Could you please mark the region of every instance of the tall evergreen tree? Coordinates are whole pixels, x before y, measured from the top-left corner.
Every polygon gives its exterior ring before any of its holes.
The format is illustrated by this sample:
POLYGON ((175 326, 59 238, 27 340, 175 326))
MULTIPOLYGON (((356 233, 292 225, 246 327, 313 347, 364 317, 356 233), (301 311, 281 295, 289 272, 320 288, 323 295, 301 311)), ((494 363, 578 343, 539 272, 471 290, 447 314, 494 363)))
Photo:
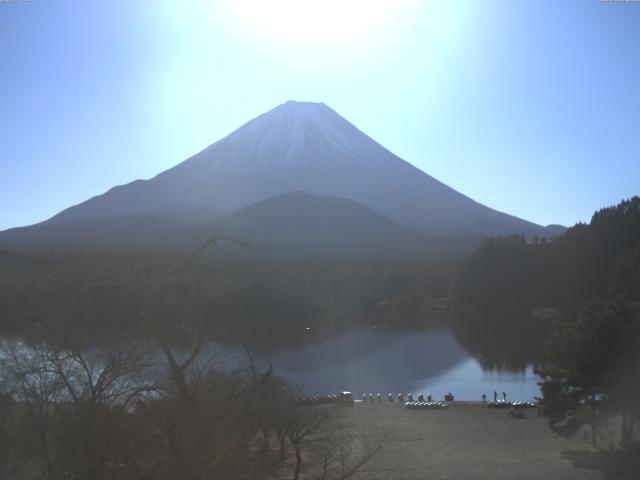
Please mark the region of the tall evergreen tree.
POLYGON ((572 434, 585 425, 591 426, 593 446, 598 446, 598 427, 611 415, 622 415, 622 443, 627 445, 633 440, 633 429, 640 413, 640 242, 635 249, 620 258, 611 286, 602 297, 585 302, 579 315, 574 319, 566 319, 557 323, 553 329, 547 344, 548 360, 545 366, 536 370, 542 379, 541 387, 543 395, 542 401, 552 429, 560 434, 572 434))

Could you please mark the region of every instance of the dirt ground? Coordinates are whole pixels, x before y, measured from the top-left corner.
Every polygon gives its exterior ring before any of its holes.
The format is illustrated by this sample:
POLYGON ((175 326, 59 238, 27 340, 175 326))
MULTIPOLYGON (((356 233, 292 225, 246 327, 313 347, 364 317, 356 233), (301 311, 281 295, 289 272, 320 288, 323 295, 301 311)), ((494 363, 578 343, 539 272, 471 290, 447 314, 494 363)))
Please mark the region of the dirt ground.
POLYGON ((477 479, 586 480, 608 478, 601 471, 576 460, 592 453, 585 441, 571 441, 558 436, 549 430, 545 418, 538 416, 536 409, 527 409, 525 420, 508 417, 507 410, 489 408, 478 402, 452 402, 447 410, 408 410, 398 403, 358 403, 352 408, 344 408, 343 428, 351 433, 364 436, 373 443, 384 441, 383 450, 362 469, 359 478, 368 480, 477 479))

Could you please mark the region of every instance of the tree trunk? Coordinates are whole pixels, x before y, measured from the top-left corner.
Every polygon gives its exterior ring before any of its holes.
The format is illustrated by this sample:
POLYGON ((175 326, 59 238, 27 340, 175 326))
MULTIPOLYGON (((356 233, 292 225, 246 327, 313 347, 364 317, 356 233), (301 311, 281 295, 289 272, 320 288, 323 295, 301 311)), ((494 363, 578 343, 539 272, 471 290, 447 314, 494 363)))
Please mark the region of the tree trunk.
POLYGON ((268 452, 269 448, 270 448, 269 435, 268 429, 264 428, 262 431, 263 435, 263 450, 265 453, 268 452))
MULTIPOLYGON (((247 474, 250 464, 249 460, 250 454, 250 442, 251 438, 250 436, 242 435, 240 441, 238 452, 239 457, 239 466, 240 470, 243 474, 247 474)), ((241 478, 245 478, 244 476, 241 478)))
POLYGON ((626 448, 630 446, 633 440, 634 420, 630 410, 628 410, 623 413, 622 418, 622 446, 626 448))
POLYGON ((179 478, 188 479, 190 476, 187 471, 186 465, 182 456, 178 441, 175 435, 174 427, 168 424, 163 430, 167 441, 173 462, 174 469, 179 478))
POLYGON ((284 463, 286 454, 285 439, 284 437, 280 438, 279 437, 279 441, 280 449, 279 447, 280 460, 283 464, 284 463))
POLYGON ((38 433, 38 439, 43 463, 46 471, 46 475, 48 480, 56 480, 57 477, 52 460, 50 456, 48 445, 47 435, 45 431, 41 430, 38 433))
POLYGON ((5 457, 7 449, 6 450, 5 443, 6 443, 5 438, 7 434, 6 431, 6 419, 5 406, 1 403, 3 398, 0 398, 0 480, 5 480, 8 478, 8 474, 5 473, 7 469, 5 463, 6 462, 5 457))
POLYGON ((301 465, 302 461, 300 448, 298 444, 294 444, 296 459, 296 463, 293 480, 299 480, 300 471, 301 469, 301 465))
POLYGON ((597 449, 597 421, 596 398, 596 394, 592 392, 591 397, 591 412, 592 416, 591 429, 591 436, 592 446, 597 449))

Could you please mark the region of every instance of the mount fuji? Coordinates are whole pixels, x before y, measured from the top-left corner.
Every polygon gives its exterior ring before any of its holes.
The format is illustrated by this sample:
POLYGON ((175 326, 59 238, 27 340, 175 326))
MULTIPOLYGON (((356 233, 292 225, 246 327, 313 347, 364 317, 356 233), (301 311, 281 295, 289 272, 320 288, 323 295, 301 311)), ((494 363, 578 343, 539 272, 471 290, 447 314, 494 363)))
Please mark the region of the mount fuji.
MULTIPOLYGON (((544 227, 487 207, 452 189, 395 155, 358 129, 325 104, 289 101, 257 117, 194 156, 148 180, 138 180, 119 186, 63 211, 46 221, 36 225, 0 232, 0 244, 19 246, 46 244, 51 247, 95 243, 126 249, 130 240, 137 239, 141 246, 151 237, 167 246, 180 243, 189 225, 200 222, 217 223, 241 230, 252 231, 258 217, 246 213, 253 205, 275 197, 283 197, 259 207, 261 229, 265 229, 266 208, 283 226, 282 235, 293 235, 293 231, 307 229, 315 220, 327 231, 338 231, 365 214, 367 227, 362 234, 369 236, 376 231, 376 221, 380 221, 380 232, 393 231, 394 239, 406 231, 408 238, 418 235, 439 237, 465 235, 477 237, 501 234, 518 234, 548 236, 562 232, 562 227, 544 227), (319 212, 343 207, 355 217, 350 220, 341 217, 339 224, 333 224, 331 215, 314 218, 319 212), (288 208, 287 202, 300 204, 298 209, 288 208), (313 201, 300 201, 305 195, 313 195, 313 201), (318 204, 324 202, 328 206, 323 210, 318 204)), ((344 237, 355 241, 355 231, 344 237)))

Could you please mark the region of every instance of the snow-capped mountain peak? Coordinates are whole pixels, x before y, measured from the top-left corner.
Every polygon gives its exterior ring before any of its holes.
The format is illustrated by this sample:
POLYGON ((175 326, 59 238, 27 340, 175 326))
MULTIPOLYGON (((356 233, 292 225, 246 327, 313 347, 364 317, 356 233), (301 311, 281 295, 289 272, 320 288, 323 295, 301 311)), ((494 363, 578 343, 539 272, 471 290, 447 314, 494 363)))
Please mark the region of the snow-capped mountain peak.
POLYGON ((387 150, 323 103, 288 101, 248 122, 230 134, 189 159, 149 180, 137 181, 118 187, 62 212, 49 221, 56 223, 153 212, 208 211, 231 212, 274 196, 294 191, 350 199, 378 212, 409 228, 432 234, 469 233, 487 235, 502 233, 529 233, 545 235, 542 227, 488 208, 452 189, 387 150))

